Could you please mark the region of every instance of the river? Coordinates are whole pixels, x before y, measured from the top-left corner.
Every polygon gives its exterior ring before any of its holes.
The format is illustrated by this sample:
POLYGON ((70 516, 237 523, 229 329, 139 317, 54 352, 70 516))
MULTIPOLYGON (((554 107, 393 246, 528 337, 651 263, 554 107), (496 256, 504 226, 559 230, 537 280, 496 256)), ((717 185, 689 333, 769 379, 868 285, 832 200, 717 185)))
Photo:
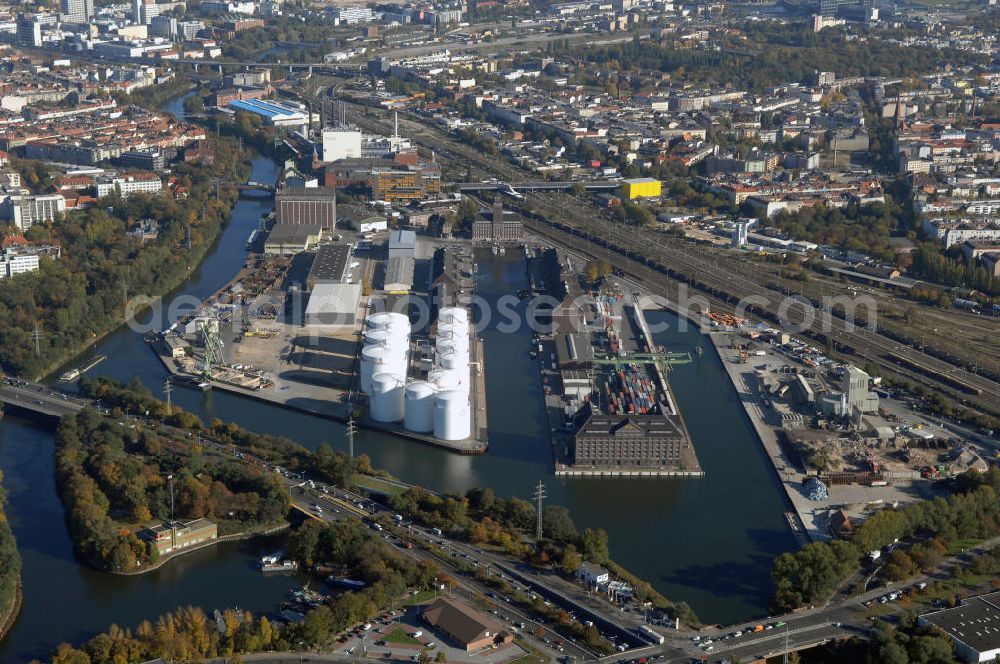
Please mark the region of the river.
MULTIPOLYGON (((702 344, 705 353, 690 364, 676 367, 670 377, 707 477, 697 479, 554 478, 537 371, 529 356, 530 330, 505 334, 490 328, 483 332, 491 447, 484 457, 460 457, 441 450, 367 431, 356 438, 356 449, 401 479, 443 491, 490 485, 499 494, 529 498, 539 478, 545 482, 551 503, 569 507, 578 526, 603 527, 609 532, 613 557, 672 598, 687 601, 706 622, 728 622, 764 614, 770 590, 769 573, 773 557, 796 546, 784 520, 785 500, 712 347, 694 331, 680 332, 672 314, 653 312, 650 320, 674 323, 655 340, 681 352, 702 344)), ((162 569, 140 577, 120 578, 93 572, 75 562, 52 474, 52 433, 9 418, 0 423, 0 459, 10 496, 8 510, 24 559, 25 605, 16 626, 0 646, 0 661, 20 662, 49 653, 60 641, 77 642, 115 622, 129 626, 188 602, 210 609, 236 605, 255 611, 271 610, 297 581, 288 577, 262 577, 250 563, 276 545, 269 540, 224 545, 172 562, 162 569)), ((327 441, 336 449, 346 449, 342 425, 221 392, 175 389, 174 403, 207 419, 218 417, 260 432, 289 436, 310 448, 327 441)), ((231 221, 203 263, 177 293, 203 298, 225 284, 244 263, 246 240, 272 201, 244 197, 236 204, 231 221)), ((101 342, 95 351, 109 357, 90 373, 126 380, 136 377, 159 394, 166 372, 140 335, 124 327, 101 342)), ((481 257, 476 287, 487 301, 526 286, 523 263, 513 253, 481 257)), ((273 183, 277 165, 259 156, 253 163, 253 180, 273 183)), ((166 109, 178 110, 179 100, 166 109)))

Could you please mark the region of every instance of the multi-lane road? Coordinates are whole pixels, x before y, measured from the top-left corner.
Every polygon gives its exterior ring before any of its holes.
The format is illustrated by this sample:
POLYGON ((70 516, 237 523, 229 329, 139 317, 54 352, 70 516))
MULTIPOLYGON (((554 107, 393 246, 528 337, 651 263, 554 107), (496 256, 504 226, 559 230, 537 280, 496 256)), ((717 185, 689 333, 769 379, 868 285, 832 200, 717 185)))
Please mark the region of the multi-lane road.
POLYGON ((6 378, 0 384, 0 402, 8 404, 13 407, 43 414, 50 417, 59 418, 68 415, 77 413, 85 407, 93 404, 88 401, 57 391, 42 385, 13 378, 6 378))

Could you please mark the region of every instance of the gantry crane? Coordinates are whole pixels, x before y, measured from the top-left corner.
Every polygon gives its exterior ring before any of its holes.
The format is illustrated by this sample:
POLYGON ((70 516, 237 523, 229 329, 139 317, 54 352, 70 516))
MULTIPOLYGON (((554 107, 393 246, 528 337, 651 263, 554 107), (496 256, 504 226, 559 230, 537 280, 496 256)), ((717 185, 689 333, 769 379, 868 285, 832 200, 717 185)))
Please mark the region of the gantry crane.
POLYGON ((198 327, 202 337, 205 350, 204 353, 204 361, 202 370, 203 376, 207 379, 212 379, 213 366, 224 364, 224 344, 218 333, 219 320, 215 319, 203 320, 198 322, 198 327))

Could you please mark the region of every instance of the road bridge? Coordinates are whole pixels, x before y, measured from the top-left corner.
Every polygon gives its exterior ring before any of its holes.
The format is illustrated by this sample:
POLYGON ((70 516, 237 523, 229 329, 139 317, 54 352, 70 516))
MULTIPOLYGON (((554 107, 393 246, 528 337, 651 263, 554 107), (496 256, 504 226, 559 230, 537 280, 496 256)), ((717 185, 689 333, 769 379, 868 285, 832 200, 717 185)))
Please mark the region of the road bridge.
POLYGON ((37 415, 57 420, 67 415, 72 415, 78 413, 85 408, 94 405, 91 401, 65 394, 40 384, 11 378, 0 384, 0 402, 14 410, 18 410, 37 415))
POLYGON ((244 183, 237 183, 235 186, 237 190, 241 192, 250 191, 261 191, 269 193, 274 193, 276 189, 274 185, 269 185, 262 183, 251 181, 244 183))

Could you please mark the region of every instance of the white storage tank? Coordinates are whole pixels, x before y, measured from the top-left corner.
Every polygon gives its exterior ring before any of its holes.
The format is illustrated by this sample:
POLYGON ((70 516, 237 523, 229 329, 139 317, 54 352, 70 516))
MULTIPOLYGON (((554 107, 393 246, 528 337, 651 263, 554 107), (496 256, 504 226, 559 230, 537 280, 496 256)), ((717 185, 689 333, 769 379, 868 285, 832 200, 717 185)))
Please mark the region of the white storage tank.
POLYGON ((463 354, 468 358, 469 350, 469 343, 460 339, 446 339, 442 340, 439 340, 435 347, 438 354, 455 353, 463 354))
POLYGON ((362 349, 361 359, 360 380, 361 392, 371 394, 371 385, 373 376, 380 373, 390 373, 405 380, 407 364, 405 351, 381 346, 367 346, 362 349))
POLYGON ((468 334, 456 331, 446 331, 444 332, 440 332, 436 338, 435 343, 436 347, 440 347, 442 343, 448 342, 468 348, 470 344, 470 338, 468 334))
POLYGON ((432 383, 438 391, 448 391, 461 389, 464 383, 461 375, 455 370, 437 369, 428 373, 428 382, 432 383))
POLYGON ((469 357, 467 353, 458 352, 452 350, 438 353, 437 362, 441 369, 467 372, 469 367, 469 357))
POLYGON ((372 378, 372 389, 370 414, 373 420, 380 422, 398 422, 404 418, 404 399, 405 383, 398 375, 391 373, 377 373, 372 378))
POLYGON ((404 426, 406 430, 421 433, 432 432, 434 427, 434 402, 437 389, 432 383, 425 381, 415 381, 406 386, 404 397, 404 426))
POLYGON ((403 314, 395 312, 377 312, 370 315, 367 320, 368 329, 385 329, 391 327, 404 327, 409 331, 410 322, 407 316, 403 314))
POLYGON ((469 323, 468 310, 460 307, 444 307, 439 310, 438 318, 440 323, 448 323, 457 321, 469 323))
POLYGON ((434 437, 439 439, 452 441, 463 440, 469 437, 471 432, 471 413, 468 396, 464 391, 444 391, 437 394, 435 398, 434 411, 434 437))
POLYGON ((405 335, 399 332, 395 332, 393 328, 386 328, 384 329, 375 329, 369 330, 364 333, 364 344, 367 346, 387 346, 400 343, 406 339, 405 335))
POLYGON ((437 329, 437 335, 439 338, 444 335, 454 334, 455 335, 469 336, 470 326, 466 323, 462 322, 440 323, 437 329))

